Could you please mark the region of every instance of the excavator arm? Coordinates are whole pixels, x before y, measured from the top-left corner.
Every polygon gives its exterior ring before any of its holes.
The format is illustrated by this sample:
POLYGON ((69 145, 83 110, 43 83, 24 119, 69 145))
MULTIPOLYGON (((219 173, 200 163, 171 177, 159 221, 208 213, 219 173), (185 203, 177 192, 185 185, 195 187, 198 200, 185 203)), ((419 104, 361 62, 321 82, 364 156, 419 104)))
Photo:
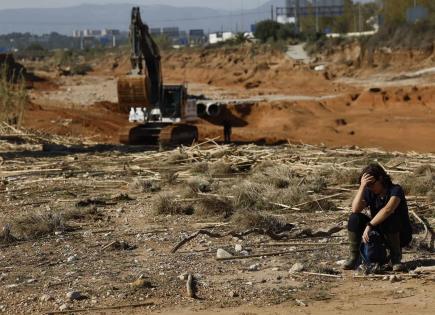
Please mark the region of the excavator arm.
POLYGON ((141 75, 145 74, 149 80, 149 93, 148 98, 152 108, 159 107, 163 94, 163 87, 161 65, 161 58, 160 51, 150 34, 148 25, 143 23, 141 17, 139 7, 134 7, 132 10, 130 30, 130 37, 132 53, 131 54, 132 74, 136 74, 141 75), (143 73, 143 65, 145 61, 146 73, 143 73))

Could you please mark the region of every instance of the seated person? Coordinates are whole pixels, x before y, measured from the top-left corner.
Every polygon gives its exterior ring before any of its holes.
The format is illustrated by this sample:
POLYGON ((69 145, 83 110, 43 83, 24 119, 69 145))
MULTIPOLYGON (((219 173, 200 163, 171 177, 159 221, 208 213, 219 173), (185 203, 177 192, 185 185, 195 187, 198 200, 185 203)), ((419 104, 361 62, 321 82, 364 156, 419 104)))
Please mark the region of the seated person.
POLYGON ((399 271, 403 269, 401 264, 402 254, 402 247, 407 246, 410 242, 412 238, 412 231, 409 216, 407 202, 402 187, 399 185, 393 184, 391 178, 379 164, 371 164, 362 170, 360 178, 360 186, 352 204, 352 213, 350 216, 348 224, 348 230, 350 246, 350 257, 342 267, 346 270, 350 270, 355 269, 360 261, 360 249, 361 241, 368 244, 370 232, 374 230, 382 235, 386 245, 389 250, 391 263, 394 271, 399 271), (371 218, 361 212, 369 206, 371 218))

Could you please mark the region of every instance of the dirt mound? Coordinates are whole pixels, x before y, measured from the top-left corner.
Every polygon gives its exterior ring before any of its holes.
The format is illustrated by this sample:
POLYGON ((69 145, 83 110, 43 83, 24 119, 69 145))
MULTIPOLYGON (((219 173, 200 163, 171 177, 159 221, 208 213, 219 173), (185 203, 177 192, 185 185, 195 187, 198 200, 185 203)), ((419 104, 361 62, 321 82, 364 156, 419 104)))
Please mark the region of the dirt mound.
MULTIPOLYGON (((300 64, 290 59, 283 52, 273 50, 265 45, 248 45, 240 47, 229 47, 174 50, 162 53, 163 74, 166 83, 194 82, 221 87, 229 87, 237 91, 249 91, 251 95, 272 94, 299 94, 320 95, 346 91, 346 87, 333 83, 322 73, 312 71, 309 66, 300 64)), ((118 76, 128 73, 131 69, 128 52, 123 56, 119 56, 112 60, 117 66, 110 70, 107 64, 96 67, 101 70, 105 68, 104 73, 118 76)))
POLYGON ((119 143, 119 136, 120 130, 129 122, 124 114, 117 112, 117 104, 113 104, 108 102, 101 102, 85 108, 63 108, 48 106, 33 105, 28 108, 24 115, 23 124, 25 128, 40 130, 49 133, 64 136, 68 136, 84 138, 90 138, 95 141, 105 143, 119 143))
MULTIPOLYGON (((351 94, 333 99, 322 101, 310 101, 259 103, 252 105, 245 105, 242 111, 236 106, 229 106, 230 113, 245 123, 233 128, 233 140, 243 142, 255 142, 271 144, 275 144, 289 141, 298 143, 323 144, 330 146, 355 145, 366 147, 379 147, 391 150, 411 150, 433 152, 433 134, 435 134, 435 119, 432 113, 435 109, 435 104, 433 100, 435 96, 435 88, 423 88, 409 87, 370 91, 366 91, 360 94, 351 94)), ((218 127, 207 122, 202 122, 200 126, 200 135, 204 138, 222 137, 222 127, 218 127)))
POLYGON ((191 81, 242 90, 250 90, 252 94, 305 94, 312 95, 333 94, 346 89, 331 82, 321 73, 314 72, 307 66, 297 64, 281 52, 270 51, 266 48, 248 47, 236 48, 207 49, 186 54, 179 52, 171 53, 163 57, 164 74, 168 80, 181 82, 186 81, 191 81))
MULTIPOLYGON (((223 138, 222 119, 230 121, 233 127, 233 140, 239 142, 249 142, 275 144, 289 141, 316 144, 322 143, 329 146, 356 145, 364 147, 380 147, 392 150, 400 150, 433 151, 433 134, 435 134, 435 119, 433 115, 435 108, 435 88, 431 87, 420 88, 414 87, 404 88, 374 88, 358 93, 352 93, 326 100, 263 102, 241 105, 231 105, 223 111, 223 115, 220 120, 199 120, 200 140, 218 137, 223 138)), ((100 102, 88 107, 62 108, 51 106, 34 106, 25 113, 23 126, 61 135, 90 138, 96 141, 118 143, 120 134, 128 124, 127 115, 120 113, 116 103, 100 102)))
POLYGON ((339 38, 322 40, 318 42, 308 45, 307 48, 315 57, 319 63, 325 63, 329 65, 333 73, 337 76, 347 76, 354 77, 386 70, 398 72, 415 70, 435 66, 435 40, 433 31, 430 32, 426 31, 419 33, 412 29, 406 28, 400 28, 396 31, 385 30, 368 39, 363 40, 359 39, 345 39, 339 38))

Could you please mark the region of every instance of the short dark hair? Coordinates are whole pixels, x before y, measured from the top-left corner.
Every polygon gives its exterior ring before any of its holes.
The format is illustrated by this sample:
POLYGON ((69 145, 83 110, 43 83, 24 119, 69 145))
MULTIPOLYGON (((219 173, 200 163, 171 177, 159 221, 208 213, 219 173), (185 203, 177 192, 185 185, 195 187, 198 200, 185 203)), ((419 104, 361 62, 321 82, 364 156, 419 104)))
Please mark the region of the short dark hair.
POLYGON ((390 175, 388 175, 383 167, 377 163, 371 163, 363 169, 361 173, 359 178, 359 182, 361 182, 361 179, 364 174, 368 174, 374 178, 378 181, 386 188, 391 187, 393 184, 390 175))

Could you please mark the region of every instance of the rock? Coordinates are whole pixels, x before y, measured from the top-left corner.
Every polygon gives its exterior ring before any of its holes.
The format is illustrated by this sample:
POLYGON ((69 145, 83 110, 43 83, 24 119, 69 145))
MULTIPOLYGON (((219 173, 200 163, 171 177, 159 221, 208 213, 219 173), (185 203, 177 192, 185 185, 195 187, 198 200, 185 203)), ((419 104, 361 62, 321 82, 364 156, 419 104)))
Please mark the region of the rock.
POLYGON ((234 291, 230 291, 228 295, 228 296, 232 298, 239 297, 239 294, 238 293, 234 291))
POLYGON ((240 255, 244 256, 248 256, 249 254, 249 252, 245 250, 242 250, 240 253, 240 255))
POLYGON ((219 259, 230 258, 234 256, 225 250, 220 248, 217 250, 216 257, 219 259))
POLYGON ((235 250, 236 252, 240 252, 244 249, 243 248, 241 244, 236 244, 235 246, 235 250))
POLYGON ((41 296, 40 299, 41 302, 48 302, 53 300, 55 299, 51 296, 47 294, 45 294, 41 296))
POLYGON ((79 300, 85 299, 85 296, 82 295, 81 292, 77 291, 72 291, 67 293, 67 297, 70 301, 79 300))
POLYGON ((254 271, 258 271, 260 268, 259 264, 252 264, 254 265, 250 265, 248 268, 248 270, 253 272, 254 271))
POLYGON ((289 272, 292 273, 297 273, 303 271, 305 267, 303 267, 305 266, 301 263, 298 262, 294 264, 291 268, 289 272))
POLYGON ((178 277, 180 280, 185 281, 188 279, 188 273, 184 273, 178 276, 178 277))
POLYGON ((62 304, 59 308, 60 311, 62 312, 68 310, 70 307, 66 304, 62 304))
POLYGON ((70 255, 67 259, 67 262, 70 263, 71 263, 78 260, 78 256, 76 255, 72 255, 71 257, 70 255))
POLYGON ((325 65, 319 65, 315 67, 314 70, 317 71, 325 71, 326 67, 325 65))
POLYGON ((279 271, 279 268, 278 267, 274 267, 273 266, 272 271, 279 271))
POLYGON ((341 266, 343 266, 346 262, 346 260, 338 260, 340 261, 336 261, 335 264, 341 266))

